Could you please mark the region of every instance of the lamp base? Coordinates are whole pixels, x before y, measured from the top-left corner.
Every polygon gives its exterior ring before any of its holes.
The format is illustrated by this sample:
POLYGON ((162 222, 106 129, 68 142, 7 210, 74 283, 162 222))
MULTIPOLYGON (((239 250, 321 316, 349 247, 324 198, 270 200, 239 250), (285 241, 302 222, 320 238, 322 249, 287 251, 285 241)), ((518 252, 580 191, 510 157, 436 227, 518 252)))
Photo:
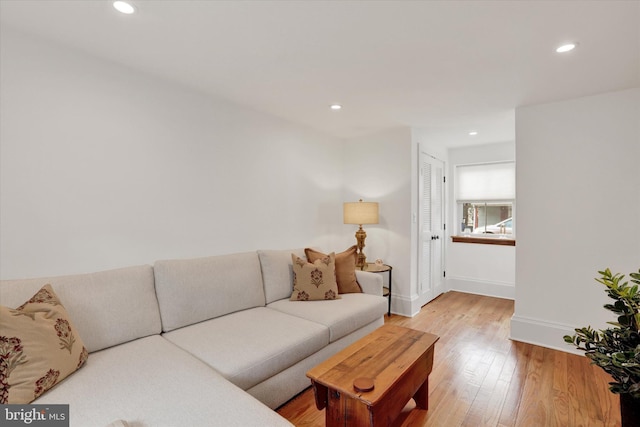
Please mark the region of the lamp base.
POLYGON ((362 270, 366 270, 367 267, 366 256, 363 251, 363 249, 365 246, 366 233, 363 229, 361 224, 355 234, 357 242, 357 257, 356 268, 362 270))
POLYGON ((364 253, 360 252, 357 256, 356 268, 362 270, 366 270, 368 265, 366 261, 366 256, 364 253))

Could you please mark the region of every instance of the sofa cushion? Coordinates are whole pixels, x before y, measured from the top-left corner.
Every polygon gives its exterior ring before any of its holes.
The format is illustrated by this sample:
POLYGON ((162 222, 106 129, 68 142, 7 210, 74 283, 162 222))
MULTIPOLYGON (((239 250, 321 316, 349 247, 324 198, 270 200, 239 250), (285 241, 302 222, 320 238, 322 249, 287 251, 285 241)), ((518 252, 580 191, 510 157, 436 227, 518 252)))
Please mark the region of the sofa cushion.
MULTIPOLYGON (((336 273, 338 288, 340 294, 351 293, 361 293, 362 289, 357 280, 355 271, 357 260, 357 246, 353 246, 342 252, 335 254, 336 273)), ((308 260, 313 263, 318 259, 325 257, 326 255, 320 252, 310 248, 306 248, 305 253, 308 260)))
POLYGON ((16 307, 26 301, 45 284, 51 284, 78 330, 89 353, 139 338, 160 333, 161 328, 159 311, 154 286, 153 269, 146 265, 93 273, 44 278, 0 281, 0 300, 4 306, 16 307))
MULTIPOLYGON (((217 370, 226 378, 243 389, 247 389, 285 369, 319 350, 329 343, 329 332, 326 326, 262 307, 235 313, 163 334, 165 338, 194 355, 217 370)), ((306 304, 296 303, 300 306, 306 304)))
POLYGON ((340 299, 328 301, 310 301, 303 304, 285 299, 271 303, 267 307, 281 312, 324 325, 330 329, 330 341, 333 342, 369 323, 383 317, 387 310, 387 299, 381 296, 365 294, 343 294, 340 299))
POLYGON ((336 280, 335 263, 335 255, 332 253, 327 256, 317 259, 314 263, 310 263, 292 253, 293 270, 294 274, 293 290, 290 300, 295 301, 330 300, 338 298, 338 288, 336 280))
POLYGON ((356 274, 359 284, 362 289, 363 293, 382 296, 383 294, 383 276, 378 273, 374 273, 366 271, 356 270, 356 274))
POLYGON ((28 404, 84 365, 89 356, 82 340, 60 301, 50 285, 46 285, 28 301, 16 309, 0 306, 0 353, 3 363, 0 369, 0 404, 28 404))
POLYGON ((305 256, 303 248, 294 250, 261 250, 257 251, 260 261, 265 292, 266 302, 267 304, 283 298, 289 298, 292 292, 293 286, 293 277, 291 253, 301 257, 305 256))
POLYGON ((162 327, 165 332, 241 310, 265 305, 265 299, 259 260, 255 252, 233 254, 192 259, 157 261, 154 266, 157 294, 162 320, 162 327))
POLYGON ((291 426, 284 418, 226 380, 208 366, 161 337, 156 335, 127 343, 92 354, 85 367, 46 394, 36 400, 33 404, 47 404, 62 403, 69 404, 71 426, 105 426, 116 420, 122 420, 133 426, 207 426, 212 425, 246 427, 291 426))

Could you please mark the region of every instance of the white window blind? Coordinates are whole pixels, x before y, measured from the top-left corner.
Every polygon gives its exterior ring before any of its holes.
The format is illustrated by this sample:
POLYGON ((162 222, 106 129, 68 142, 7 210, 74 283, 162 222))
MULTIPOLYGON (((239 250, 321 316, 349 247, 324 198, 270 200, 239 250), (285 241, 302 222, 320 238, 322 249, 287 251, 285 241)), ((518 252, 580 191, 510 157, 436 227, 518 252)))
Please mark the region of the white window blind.
POLYGON ((494 163, 467 165, 456 165, 455 193, 457 202, 488 201, 503 201, 515 199, 515 162, 502 162, 498 163, 494 163))

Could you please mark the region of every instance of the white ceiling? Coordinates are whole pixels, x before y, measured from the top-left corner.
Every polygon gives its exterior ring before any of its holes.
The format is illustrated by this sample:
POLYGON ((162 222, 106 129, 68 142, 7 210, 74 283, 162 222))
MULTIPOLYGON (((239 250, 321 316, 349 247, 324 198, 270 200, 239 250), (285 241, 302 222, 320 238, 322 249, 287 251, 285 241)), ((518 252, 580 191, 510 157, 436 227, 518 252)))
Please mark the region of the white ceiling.
POLYGON ((0 0, 0 28, 12 27, 126 65, 343 138, 359 136, 391 127, 408 126, 421 128, 433 142, 455 145, 514 140, 514 107, 547 102, 640 86, 640 1, 250 1, 134 0, 138 13, 128 16, 114 11, 110 1, 0 0), (579 41, 578 49, 561 57, 553 49, 564 41, 579 41), (345 107, 336 113, 327 108, 336 101, 345 107), (467 133, 474 128, 480 134, 472 139, 467 133))

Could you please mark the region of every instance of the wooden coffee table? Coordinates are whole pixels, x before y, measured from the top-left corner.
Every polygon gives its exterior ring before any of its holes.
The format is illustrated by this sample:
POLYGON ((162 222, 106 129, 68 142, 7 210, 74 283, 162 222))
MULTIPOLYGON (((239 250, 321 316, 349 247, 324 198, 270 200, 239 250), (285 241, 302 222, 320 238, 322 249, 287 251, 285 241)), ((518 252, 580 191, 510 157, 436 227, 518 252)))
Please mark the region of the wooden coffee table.
POLYGON ((326 426, 390 426, 409 400, 413 397, 417 408, 428 409, 428 377, 433 367, 434 344, 440 338, 435 335, 393 325, 384 325, 310 370, 306 374, 311 380, 315 396, 316 405, 319 410, 326 408, 326 426), (363 378, 372 379, 374 388, 370 391, 357 391, 354 387, 354 381, 363 378))

